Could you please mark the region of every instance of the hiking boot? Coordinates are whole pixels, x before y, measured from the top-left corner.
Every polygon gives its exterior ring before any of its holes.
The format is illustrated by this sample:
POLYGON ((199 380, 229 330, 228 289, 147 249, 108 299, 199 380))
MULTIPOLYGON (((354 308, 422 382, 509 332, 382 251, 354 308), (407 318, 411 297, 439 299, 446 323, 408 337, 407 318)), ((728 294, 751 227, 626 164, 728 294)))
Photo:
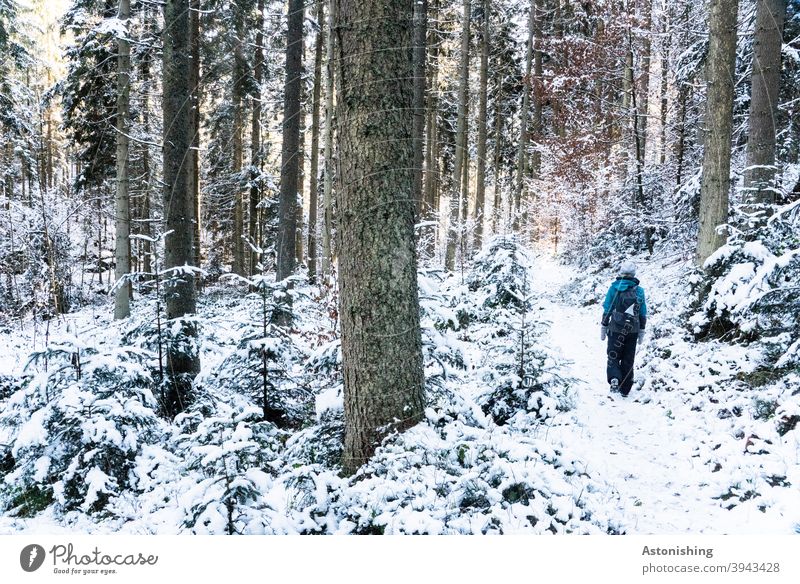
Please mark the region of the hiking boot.
POLYGON ((618 392, 619 388, 619 380, 616 378, 612 378, 610 382, 610 388, 612 393, 618 392))

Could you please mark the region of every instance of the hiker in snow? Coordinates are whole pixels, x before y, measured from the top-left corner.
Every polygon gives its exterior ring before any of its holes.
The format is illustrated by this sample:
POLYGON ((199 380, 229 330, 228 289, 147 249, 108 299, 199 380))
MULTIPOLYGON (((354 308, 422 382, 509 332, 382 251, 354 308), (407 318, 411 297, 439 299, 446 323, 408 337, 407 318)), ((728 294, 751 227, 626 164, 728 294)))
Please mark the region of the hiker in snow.
POLYGON ((621 265, 617 279, 611 285, 605 298, 601 323, 601 340, 608 338, 607 355, 607 377, 612 392, 619 391, 624 397, 629 394, 633 381, 633 369, 636 347, 643 341, 646 322, 646 304, 644 291, 635 275, 636 265, 627 260, 621 265))

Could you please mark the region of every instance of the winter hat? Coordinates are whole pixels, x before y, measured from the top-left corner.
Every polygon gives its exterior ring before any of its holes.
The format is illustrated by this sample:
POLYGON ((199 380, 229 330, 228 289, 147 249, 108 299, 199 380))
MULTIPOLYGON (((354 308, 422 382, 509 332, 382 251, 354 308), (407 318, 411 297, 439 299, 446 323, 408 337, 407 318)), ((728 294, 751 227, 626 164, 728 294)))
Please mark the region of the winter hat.
POLYGON ((621 265, 619 269, 619 275, 624 276, 629 276, 633 277, 636 273, 636 266, 633 262, 628 260, 629 261, 624 261, 621 265))

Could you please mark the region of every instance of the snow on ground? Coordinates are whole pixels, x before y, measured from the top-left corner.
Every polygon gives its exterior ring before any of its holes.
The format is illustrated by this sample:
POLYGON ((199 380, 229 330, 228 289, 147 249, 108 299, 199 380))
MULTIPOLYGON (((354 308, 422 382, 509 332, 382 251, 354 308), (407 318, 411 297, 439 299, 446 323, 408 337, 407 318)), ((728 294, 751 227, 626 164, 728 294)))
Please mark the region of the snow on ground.
MULTIPOLYGON (((462 283, 450 293, 429 278, 421 278, 424 313, 439 320, 426 327, 432 358, 428 375, 445 370, 442 360, 457 359, 446 367, 447 388, 460 393, 463 404, 447 423, 431 419, 385 449, 372 461, 376 475, 350 483, 306 461, 277 478, 264 489, 264 504, 252 505, 259 521, 269 514, 267 532, 350 531, 362 515, 372 530, 372 516, 385 517, 375 528, 389 532, 484 532, 500 525, 504 532, 591 532, 615 525, 625 533, 654 534, 691 533, 739 534, 790 533, 800 526, 800 432, 775 433, 775 415, 753 415, 759 400, 778 399, 782 387, 744 391, 734 380, 757 369, 761 355, 751 345, 693 341, 671 318, 686 283, 686 262, 639 262, 641 279, 648 296, 648 336, 637 355, 636 383, 630 397, 610 396, 605 378, 605 343, 599 339, 600 304, 613 274, 580 273, 540 255, 526 276, 534 298, 533 319, 549 321, 550 327, 530 325, 532 348, 545 351, 547 376, 577 381, 570 391, 575 409, 553 412, 542 424, 525 414, 503 427, 488 421, 477 405, 514 359, 515 311, 475 310, 484 303, 462 283), (327 487, 317 491, 310 507, 294 510, 292 501, 307 496, 295 486, 302 480, 327 487), (451 324, 470 311, 478 320, 463 326, 451 324), (532 529, 525 520, 528 513, 546 518, 532 529), (447 299, 469 298, 467 305, 448 305, 441 297, 447 299)), ((132 504, 130 517, 99 523, 85 515, 57 516, 51 507, 32 519, 0 517, 0 533, 39 532, 185 533, 183 510, 163 503, 165 492, 179 498, 193 496, 198 477, 182 476, 183 466, 163 454, 162 469, 138 504, 132 504)), ((50 342, 72 338, 84 345, 111 350, 125 334, 153 315, 147 304, 132 324, 111 321, 110 311, 97 306, 52 321, 48 331, 42 323, 0 332, 0 375, 20 375, 28 354, 50 342)), ((221 291, 205 296, 201 379, 211 384, 233 354, 244 351, 243 338, 258 337, 260 300, 221 291)), ((327 354, 336 348, 320 331, 323 307, 315 297, 303 300, 303 322, 292 336, 300 352, 308 356, 327 354)), ((317 413, 340 408, 340 383, 333 377, 318 388, 317 413)), ((308 432, 325 432, 325 426, 314 426, 296 435, 316 449, 321 444, 302 437, 308 432)), ((290 443, 285 462, 300 451, 290 443)))
MULTIPOLYGON (((730 421, 692 409, 695 404, 680 392, 654 392, 651 380, 643 379, 651 353, 646 350, 650 337, 637 352, 635 388, 628 397, 610 396, 605 375, 605 342, 600 341, 601 304, 582 306, 568 295, 559 298, 558 292, 576 273, 546 257, 538 257, 534 286, 539 295, 539 304, 552 324, 550 341, 571 363, 571 375, 580 380, 576 410, 572 411, 577 427, 569 423, 551 428, 550 437, 569 445, 572 452, 587 460, 587 471, 595 477, 602 477, 619 495, 619 501, 609 501, 609 505, 618 505, 635 534, 698 533, 732 534, 791 533, 800 519, 800 490, 777 486, 757 503, 754 497, 728 509, 730 498, 720 499, 731 486, 731 474, 738 474, 743 481, 754 481, 756 473, 768 473, 770 468, 796 486, 800 483, 800 451, 794 431, 780 450, 751 465, 742 461, 754 457, 746 451, 746 439, 732 436, 730 421), (714 456, 714 450, 722 450, 728 457, 714 456), (728 471, 720 474, 718 464, 728 471)), ((682 263, 669 266, 640 264, 642 286, 647 290, 650 313, 649 334, 669 312, 674 294, 680 293, 682 263)), ((752 356, 746 347, 714 343, 683 343, 686 368, 681 371, 686 390, 703 383, 702 370, 711 352, 719 360, 746 370, 752 356)), ((596 286, 598 295, 604 294, 613 277, 596 286)))

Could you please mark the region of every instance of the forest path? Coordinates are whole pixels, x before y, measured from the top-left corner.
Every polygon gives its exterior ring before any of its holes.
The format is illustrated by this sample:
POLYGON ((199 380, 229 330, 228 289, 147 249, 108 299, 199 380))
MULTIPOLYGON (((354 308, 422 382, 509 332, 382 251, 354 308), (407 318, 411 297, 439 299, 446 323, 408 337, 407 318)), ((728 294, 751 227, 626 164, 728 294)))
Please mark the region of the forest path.
MULTIPOLYGON (((540 257, 536 261, 532 284, 541 312, 551 322, 549 344, 560 351, 568 361, 568 374, 578 380, 576 409, 572 412, 579 427, 572 423, 549 428, 549 435, 569 446, 571 452, 585 460, 588 474, 609 484, 609 506, 618 506, 634 533, 649 534, 720 532, 720 526, 725 524, 725 510, 706 492, 704 480, 710 471, 694 453, 698 435, 704 430, 695 426, 702 420, 688 412, 675 416, 661 405, 643 397, 636 384, 627 399, 617 394, 612 397, 606 379, 605 342, 600 340, 600 307, 596 305, 587 307, 563 304, 556 294, 574 273, 549 259, 540 257)), ((637 365, 642 359, 640 350, 637 355, 637 365)))

